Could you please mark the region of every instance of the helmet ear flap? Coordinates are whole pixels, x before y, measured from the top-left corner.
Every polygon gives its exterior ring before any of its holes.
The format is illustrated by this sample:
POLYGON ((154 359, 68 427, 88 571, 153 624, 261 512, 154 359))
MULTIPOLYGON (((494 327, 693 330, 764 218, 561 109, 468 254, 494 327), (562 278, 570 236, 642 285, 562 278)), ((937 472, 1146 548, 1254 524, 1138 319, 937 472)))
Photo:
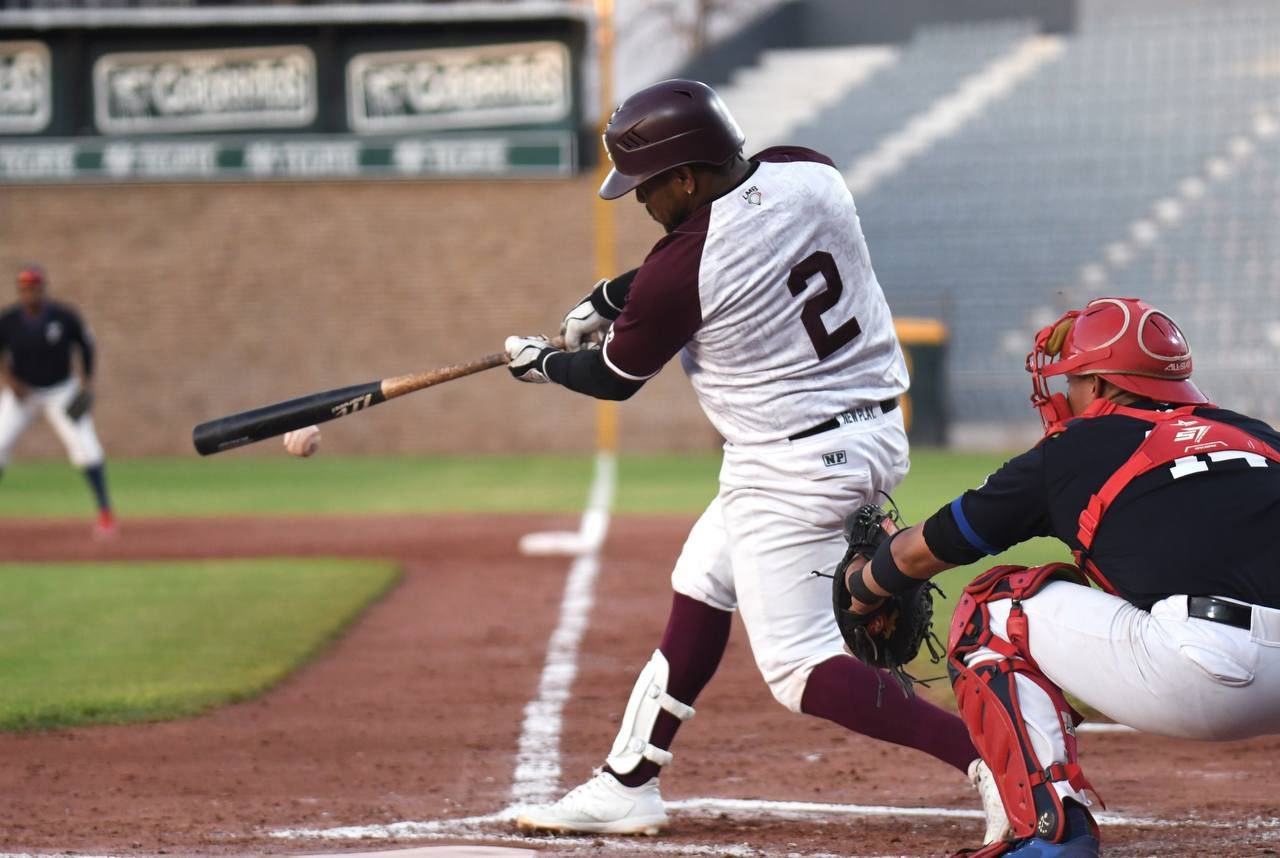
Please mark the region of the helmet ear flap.
POLYGON ((1044 351, 1048 356, 1058 357, 1062 352, 1065 341, 1075 324, 1076 318, 1072 316, 1064 319, 1055 326, 1045 343, 1044 351))

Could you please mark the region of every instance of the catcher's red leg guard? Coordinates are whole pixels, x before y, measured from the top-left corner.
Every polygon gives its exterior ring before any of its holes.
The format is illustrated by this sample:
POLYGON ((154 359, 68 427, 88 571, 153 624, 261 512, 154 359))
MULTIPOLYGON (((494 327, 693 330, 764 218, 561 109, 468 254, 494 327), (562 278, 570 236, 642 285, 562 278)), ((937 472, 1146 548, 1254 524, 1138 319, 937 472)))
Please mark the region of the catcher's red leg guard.
MULTIPOLYGON (((1074 731, 1081 718, 1066 701, 1060 689, 1043 676, 1030 653, 1027 620, 1020 603, 1055 579, 1088 585, 1076 567, 1061 562, 1039 567, 997 566, 977 577, 966 589, 955 612, 949 636, 948 666, 960 713, 979 752, 994 775, 1015 839, 1035 837, 1058 842, 1065 831, 1064 807, 1055 783, 1065 782, 1073 793, 1092 788, 1079 767, 1074 731), (1023 711, 1027 705, 1038 708, 1041 723, 1055 717, 1063 738, 1063 758, 1043 766, 1036 753, 1023 711), (1013 602, 1006 626, 1009 642, 991 634, 988 603, 1009 598, 1013 602), (1045 700, 1020 700, 1017 678, 1019 674, 1042 691, 1053 713, 1045 711, 1045 700), (965 662, 976 654, 971 666, 965 662)), ((998 842, 969 855, 986 857, 1001 855, 1011 844, 998 842)))

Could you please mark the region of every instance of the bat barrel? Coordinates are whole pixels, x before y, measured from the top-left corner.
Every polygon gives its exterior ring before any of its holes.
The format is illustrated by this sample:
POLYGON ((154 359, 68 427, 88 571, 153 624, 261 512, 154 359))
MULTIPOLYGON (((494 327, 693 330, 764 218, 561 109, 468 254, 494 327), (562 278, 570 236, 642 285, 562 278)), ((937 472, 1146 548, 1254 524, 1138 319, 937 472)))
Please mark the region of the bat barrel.
POLYGON ((307 426, 327 421, 379 404, 385 400, 381 387, 381 380, 312 394, 204 422, 193 429, 193 442, 199 455, 209 455, 249 444, 307 426))
MULTIPOLYGON (((242 446, 298 429, 341 417, 408 393, 505 364, 508 360, 506 352, 497 352, 467 363, 443 367, 422 373, 401 376, 313 394, 201 423, 193 429, 193 444, 200 455, 208 455, 242 446)), ((557 338, 550 342, 556 348, 563 347, 563 339, 557 338)))

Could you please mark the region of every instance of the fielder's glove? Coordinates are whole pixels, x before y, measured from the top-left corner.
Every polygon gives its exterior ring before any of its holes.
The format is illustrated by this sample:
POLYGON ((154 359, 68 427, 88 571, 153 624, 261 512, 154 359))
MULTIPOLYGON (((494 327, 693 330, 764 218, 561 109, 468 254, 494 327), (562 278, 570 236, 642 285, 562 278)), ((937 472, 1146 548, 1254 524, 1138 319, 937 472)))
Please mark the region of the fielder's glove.
POLYGON ((549 379, 543 368, 546 357, 557 352, 545 336, 525 337, 511 336, 506 339, 505 348, 509 358, 508 368, 513 377, 521 381, 535 383, 546 383, 549 379))
POLYGON ((82 389, 75 394, 66 407, 65 412, 68 418, 74 422, 79 420, 90 411, 94 403, 94 396, 93 391, 82 389))
POLYGON ((564 338, 566 351, 576 351, 599 344, 617 316, 619 311, 610 305, 605 295, 604 290, 609 281, 601 278, 589 294, 570 310, 563 319, 560 334, 564 338))
POLYGON ((865 504, 846 519, 844 530, 848 548, 833 577, 833 607, 838 626, 850 652, 865 664, 891 672, 901 684, 906 694, 913 694, 912 684, 918 680, 906 673, 905 667, 916 658, 922 645, 928 641, 931 659, 937 663, 945 653, 931 626, 933 611, 932 591, 938 589, 933 583, 923 580, 897 595, 889 596, 870 613, 856 614, 850 610, 852 595, 846 583, 846 574, 852 565, 859 573, 882 544, 901 528, 901 520, 895 507, 891 512, 876 504, 865 504))

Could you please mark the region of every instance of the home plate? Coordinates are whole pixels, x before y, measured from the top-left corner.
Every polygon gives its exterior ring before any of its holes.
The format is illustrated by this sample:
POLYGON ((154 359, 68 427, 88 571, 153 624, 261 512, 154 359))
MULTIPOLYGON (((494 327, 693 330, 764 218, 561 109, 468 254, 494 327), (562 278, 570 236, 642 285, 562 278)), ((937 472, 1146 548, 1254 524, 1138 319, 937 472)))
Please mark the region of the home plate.
POLYGON ((528 556, 576 556, 589 553, 597 546, 590 546, 579 531, 545 531, 525 534, 520 537, 518 547, 521 554, 528 556))
POLYGON ((413 848, 372 852, 358 852, 324 853, 299 856, 295 858, 333 858, 337 855, 361 858, 530 858, 537 855, 535 850, 476 845, 457 845, 413 848))

